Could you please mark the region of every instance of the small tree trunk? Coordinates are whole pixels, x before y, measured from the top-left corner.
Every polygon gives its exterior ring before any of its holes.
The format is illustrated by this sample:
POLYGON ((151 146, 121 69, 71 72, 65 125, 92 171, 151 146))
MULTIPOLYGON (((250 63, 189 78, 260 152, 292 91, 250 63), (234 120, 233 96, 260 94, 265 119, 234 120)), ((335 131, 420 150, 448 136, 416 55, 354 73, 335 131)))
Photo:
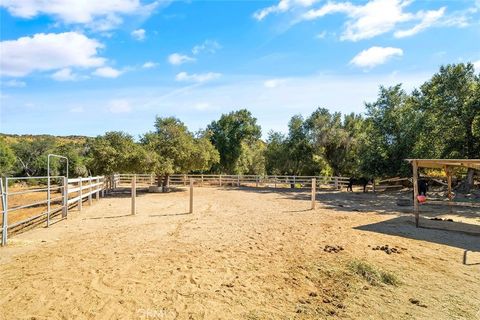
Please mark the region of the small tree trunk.
POLYGON ((162 187, 162 192, 169 192, 169 176, 167 173, 164 177, 162 187))
POLYGON ((157 187, 161 187, 162 186, 162 182, 163 180, 161 175, 157 175, 157 187))

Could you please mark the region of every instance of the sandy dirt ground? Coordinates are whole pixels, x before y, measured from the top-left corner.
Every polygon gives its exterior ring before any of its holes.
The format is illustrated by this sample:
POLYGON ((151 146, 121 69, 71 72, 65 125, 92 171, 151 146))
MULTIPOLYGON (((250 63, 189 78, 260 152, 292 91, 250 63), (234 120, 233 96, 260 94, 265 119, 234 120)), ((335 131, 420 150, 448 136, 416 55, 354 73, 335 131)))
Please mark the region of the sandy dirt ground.
MULTIPOLYGON (((90 206, 85 205, 82 212, 71 211, 67 220, 61 220, 48 228, 40 228, 12 237, 8 247, 0 249, 0 319, 296 319, 480 319, 480 236, 452 231, 415 228, 411 214, 400 212, 390 196, 358 193, 318 192, 317 210, 310 210, 309 192, 293 192, 289 190, 195 188, 195 213, 187 214, 188 192, 182 191, 165 194, 139 194, 137 199, 138 215, 130 216, 130 200, 127 196, 104 198, 90 206), (398 285, 371 284, 348 266, 359 261, 394 275, 399 281, 398 285), (386 245, 397 248, 400 253, 389 254, 372 248, 386 245), (338 253, 324 251, 326 245, 343 247, 338 253)), ((467 224, 474 229, 480 229, 480 212, 447 212, 454 222, 422 219, 422 223, 436 223, 441 227, 450 224, 467 224)), ((429 208, 426 213, 436 214, 436 209, 429 208)))

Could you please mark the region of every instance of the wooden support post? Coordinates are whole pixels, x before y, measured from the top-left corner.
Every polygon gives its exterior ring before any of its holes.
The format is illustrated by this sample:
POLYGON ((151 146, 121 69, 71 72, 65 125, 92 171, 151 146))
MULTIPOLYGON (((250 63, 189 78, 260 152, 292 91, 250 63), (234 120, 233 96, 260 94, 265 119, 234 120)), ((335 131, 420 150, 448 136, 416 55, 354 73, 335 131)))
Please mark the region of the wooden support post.
POLYGON ((186 181, 187 177, 184 173, 184 179, 183 177, 184 185, 185 187, 186 185, 186 181))
POLYGON ((136 214, 136 175, 133 175, 131 183, 131 214, 134 215, 136 214))
POLYGON ((222 175, 220 175, 219 178, 219 185, 221 188, 222 184, 222 175))
POLYGON ((419 227, 419 213, 418 192, 418 166, 417 161, 413 161, 412 164, 413 168, 413 180, 412 178, 413 184, 413 188, 414 192, 413 197, 414 210, 415 220, 416 227, 419 227))
POLYGON ((201 186, 203 186, 204 182, 204 177, 202 173, 201 175, 201 186))
POLYGON ((189 204, 189 213, 193 213, 193 189, 194 181, 191 177, 190 179, 190 185, 189 204))
POLYGON ((311 185, 311 208, 313 211, 316 207, 316 179, 314 178, 312 178, 311 185))
POLYGON ((77 178, 79 179, 79 194, 78 207, 79 211, 82 211, 82 204, 83 200, 82 195, 82 179, 81 177, 77 178))
POLYGON ((62 218, 66 218, 68 213, 68 181, 67 177, 63 177, 63 192, 62 196, 63 201, 62 206, 62 218))
POLYGON ((445 166, 445 170, 447 177, 448 194, 448 198, 450 202, 452 199, 452 175, 451 168, 447 166, 445 166))
POLYGON ((339 188, 339 182, 338 177, 334 177, 334 185, 336 190, 340 189, 339 188))
POLYGON ((296 176, 293 176, 293 188, 296 188, 296 176))
POLYGON ((92 179, 91 175, 88 179, 89 185, 89 190, 88 188, 89 192, 88 197, 89 205, 92 205, 92 179))
POLYGON ((240 179, 238 174, 237 177, 237 187, 240 187, 240 179))
POLYGON ((257 176, 255 177, 256 181, 256 187, 260 186, 259 185, 259 176, 257 176))

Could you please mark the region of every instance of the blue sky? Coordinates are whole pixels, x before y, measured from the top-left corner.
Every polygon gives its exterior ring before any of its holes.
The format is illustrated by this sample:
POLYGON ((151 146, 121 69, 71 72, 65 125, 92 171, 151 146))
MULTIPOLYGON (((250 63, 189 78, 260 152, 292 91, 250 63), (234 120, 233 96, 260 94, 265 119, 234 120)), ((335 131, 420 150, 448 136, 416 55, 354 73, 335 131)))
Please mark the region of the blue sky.
POLYGON ((241 108, 249 108, 262 126, 264 136, 271 130, 286 131, 288 121, 293 114, 308 116, 316 107, 326 107, 333 111, 364 112, 364 102, 375 100, 379 85, 402 83, 408 91, 426 81, 444 63, 473 62, 480 70, 480 1, 431 1, 397 0, 343 1, 305 0, 255 1, 50 0, 1 0, 0 5, 1 22, 0 83, 0 132, 17 134, 96 135, 112 130, 122 130, 136 136, 151 130, 155 116, 177 116, 193 130, 203 128, 224 113, 241 108))

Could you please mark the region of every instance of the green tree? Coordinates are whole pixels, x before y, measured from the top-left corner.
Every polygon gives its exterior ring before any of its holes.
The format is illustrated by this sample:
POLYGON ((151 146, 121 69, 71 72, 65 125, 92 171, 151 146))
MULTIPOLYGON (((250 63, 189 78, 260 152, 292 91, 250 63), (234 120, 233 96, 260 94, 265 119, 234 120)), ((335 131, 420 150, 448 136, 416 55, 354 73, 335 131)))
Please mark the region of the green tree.
MULTIPOLYGON (((17 158, 17 172, 19 175, 34 176, 43 176, 47 175, 47 158, 49 153, 53 153, 56 146, 55 139, 52 137, 43 137, 45 138, 33 139, 21 139, 11 146, 13 149, 17 158)), ((52 166, 53 172, 56 172, 57 168, 56 166, 52 166)))
POLYGON ((342 118, 341 112, 330 113, 329 109, 321 108, 317 108, 305 122, 305 126, 314 149, 317 160, 324 163, 321 168, 321 171, 327 174, 342 175, 353 175, 358 173, 355 164, 358 155, 359 141, 364 123, 363 118, 353 113, 342 118))
POLYGON ((405 158, 414 157, 419 134, 422 130, 424 122, 423 114, 419 109, 415 99, 406 94, 400 85, 387 88, 381 86, 377 101, 366 104, 367 114, 366 132, 360 152, 361 156, 361 171, 374 176, 380 176, 409 175, 410 171, 410 166, 405 162, 405 158))
MULTIPOLYGON (((69 177, 87 176, 89 173, 85 164, 86 160, 85 155, 85 145, 76 143, 65 143, 60 145, 55 148, 54 153, 60 155, 67 157, 69 162, 69 177)), ((56 158, 52 158, 51 160, 55 167, 60 169, 64 165, 63 161, 56 158)), ((62 171, 57 172, 62 174, 62 171)))
POLYGON ((222 115, 220 119, 211 123, 207 128, 212 134, 211 137, 211 141, 218 151, 220 155, 220 163, 215 169, 222 172, 229 173, 233 173, 237 172, 236 167, 238 165, 238 161, 242 154, 242 144, 245 143, 252 145, 261 138, 261 128, 257 123, 257 119, 253 117, 249 110, 241 109, 241 110, 222 115))
POLYGON ((261 175, 265 174, 265 153, 266 145, 262 140, 258 140, 252 145, 242 142, 242 150, 235 169, 235 174, 261 175))
POLYGON ((219 158, 218 153, 208 140, 208 135, 202 134, 196 138, 181 121, 173 117, 163 118, 157 117, 155 123, 155 131, 145 134, 142 139, 142 143, 148 150, 153 151, 156 155, 156 160, 153 168, 158 177, 158 185, 162 187, 164 192, 168 191, 169 180, 169 176, 174 173, 187 173, 191 171, 204 170, 208 170, 213 164, 218 163, 219 158))
MULTIPOLYGON (((428 81, 421 86, 420 91, 421 106, 428 120, 426 130, 429 134, 425 139, 435 146, 434 150, 428 150, 431 156, 437 158, 480 158, 480 133, 477 126, 480 121, 480 76, 475 74, 473 65, 460 63, 440 67, 439 71, 428 81)), ((465 188, 469 189, 473 184, 474 169, 470 169, 467 175, 465 188)))
POLYGON ((132 136, 123 132, 118 132, 117 131, 104 133, 106 134, 87 141, 87 153, 88 157, 87 164, 87 168, 94 174, 104 174, 108 175, 116 173, 143 173, 153 171, 152 167, 155 160, 153 155, 149 154, 143 147, 135 142, 132 136))
POLYGON ((0 139, 0 176, 5 176, 10 175, 13 173, 16 161, 14 152, 6 142, 4 139, 0 139))

